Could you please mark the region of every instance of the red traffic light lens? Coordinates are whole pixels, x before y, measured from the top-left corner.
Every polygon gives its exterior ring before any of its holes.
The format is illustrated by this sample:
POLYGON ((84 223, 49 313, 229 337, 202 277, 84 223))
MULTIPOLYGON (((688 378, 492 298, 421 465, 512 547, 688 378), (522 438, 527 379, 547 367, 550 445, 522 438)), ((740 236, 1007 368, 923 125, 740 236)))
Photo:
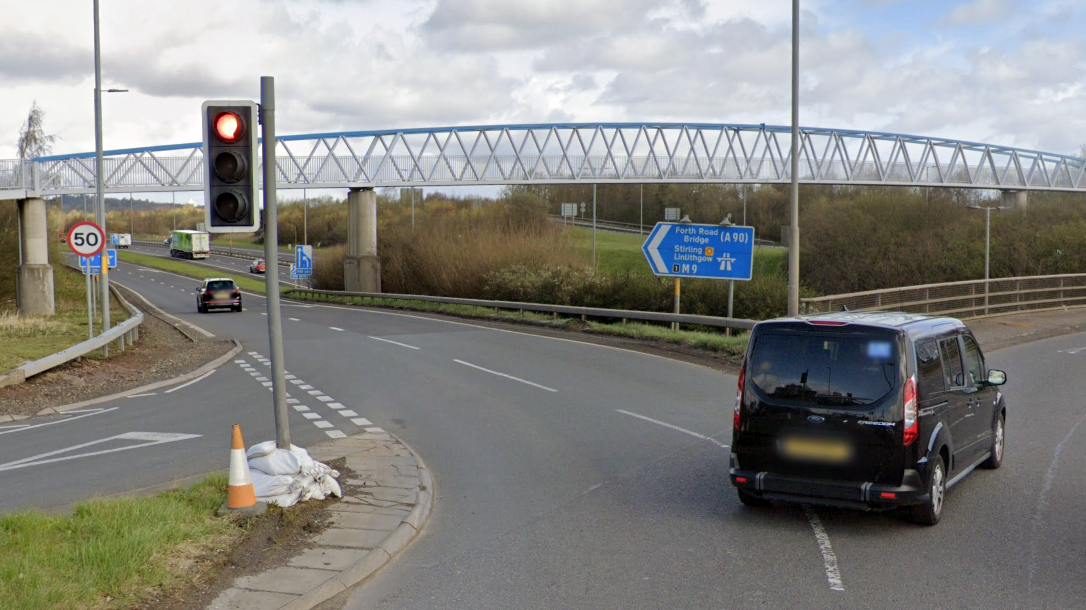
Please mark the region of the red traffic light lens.
POLYGON ((244 132, 243 124, 237 114, 230 112, 225 112, 216 116, 214 123, 214 128, 217 135, 220 139, 226 142, 234 142, 240 139, 244 132))

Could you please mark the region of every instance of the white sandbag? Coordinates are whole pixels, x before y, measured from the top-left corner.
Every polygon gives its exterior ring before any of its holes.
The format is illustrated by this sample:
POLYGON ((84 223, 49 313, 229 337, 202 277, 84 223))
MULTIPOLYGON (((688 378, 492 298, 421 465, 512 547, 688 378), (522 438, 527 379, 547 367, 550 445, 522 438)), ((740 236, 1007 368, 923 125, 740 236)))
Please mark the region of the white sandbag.
POLYGON ((248 459, 250 469, 258 470, 271 475, 296 475, 301 473, 301 461, 295 453, 288 451, 276 449, 265 455, 248 459))
POLYGON ((296 493, 295 477, 289 476, 275 475, 267 474, 259 470, 251 469, 251 475, 253 482, 255 494, 259 500, 263 500, 268 497, 276 496, 289 493, 296 493))
POLYGON ((289 451, 277 449, 275 441, 267 441, 251 446, 247 453, 248 462, 253 478, 257 499, 283 507, 291 506, 298 502, 313 499, 321 500, 329 496, 342 497, 342 490, 335 478, 339 477, 339 472, 320 462, 315 461, 305 449, 292 445, 289 451))
POLYGON ((265 498, 259 498, 259 499, 268 503, 269 504, 273 504, 284 508, 292 506, 299 501, 299 493, 289 493, 265 498))

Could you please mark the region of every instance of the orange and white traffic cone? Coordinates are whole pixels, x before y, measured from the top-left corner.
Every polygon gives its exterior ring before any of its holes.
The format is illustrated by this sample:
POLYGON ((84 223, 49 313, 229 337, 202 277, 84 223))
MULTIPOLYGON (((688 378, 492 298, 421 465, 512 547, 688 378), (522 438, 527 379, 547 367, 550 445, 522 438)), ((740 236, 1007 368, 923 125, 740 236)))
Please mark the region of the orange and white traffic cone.
POLYGON ((240 425, 234 423, 232 431, 232 446, 231 450, 227 501, 225 509, 230 512, 240 512, 247 515, 262 514, 266 509, 266 503, 257 501, 251 473, 247 461, 245 447, 241 432, 240 425))

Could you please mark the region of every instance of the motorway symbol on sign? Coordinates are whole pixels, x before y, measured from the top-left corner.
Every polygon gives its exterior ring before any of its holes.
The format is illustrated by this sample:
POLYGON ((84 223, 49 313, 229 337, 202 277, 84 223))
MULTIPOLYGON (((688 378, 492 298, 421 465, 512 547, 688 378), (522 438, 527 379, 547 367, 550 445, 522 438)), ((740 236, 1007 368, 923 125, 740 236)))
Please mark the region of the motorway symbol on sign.
POLYGON ((750 280, 752 275, 754 228, 750 227, 680 223, 658 223, 650 234, 642 249, 654 274, 660 276, 739 280, 750 280))
POLYGON ((72 226, 69 232, 67 241, 72 251, 76 254, 83 257, 92 256, 101 252, 106 243, 105 234, 101 227, 90 221, 81 221, 72 226))
MULTIPOLYGON (((88 257, 80 257, 80 265, 84 273, 98 274, 101 270, 101 253, 88 257)), ((117 268, 117 250, 113 249, 106 249, 109 268, 117 268)))

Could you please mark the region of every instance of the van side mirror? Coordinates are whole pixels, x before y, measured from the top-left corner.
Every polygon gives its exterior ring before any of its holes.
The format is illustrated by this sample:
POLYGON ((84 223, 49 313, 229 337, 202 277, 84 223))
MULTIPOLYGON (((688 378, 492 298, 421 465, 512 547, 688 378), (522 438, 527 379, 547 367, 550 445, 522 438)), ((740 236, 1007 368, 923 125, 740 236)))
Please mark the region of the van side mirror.
POLYGON ((1005 372, 999 370, 991 369, 988 374, 987 385, 997 386, 1002 385, 1006 383, 1006 376, 1005 372))

